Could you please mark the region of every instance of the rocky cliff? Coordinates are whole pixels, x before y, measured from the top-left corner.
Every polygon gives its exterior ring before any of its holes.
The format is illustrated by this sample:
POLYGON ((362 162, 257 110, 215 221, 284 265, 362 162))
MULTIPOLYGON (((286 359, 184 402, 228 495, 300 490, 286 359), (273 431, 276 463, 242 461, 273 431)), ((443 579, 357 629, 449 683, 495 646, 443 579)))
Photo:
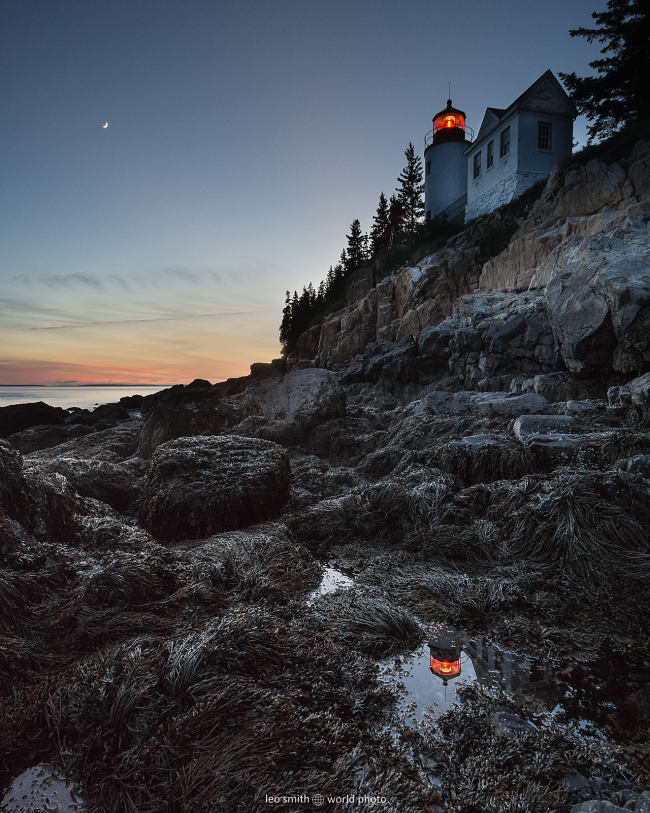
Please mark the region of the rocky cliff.
POLYGON ((635 372, 648 364, 650 232, 650 141, 641 139, 626 156, 608 164, 597 158, 583 164, 573 161, 555 168, 534 204, 523 209, 518 201, 474 222, 442 248, 411 267, 404 267, 378 282, 368 270, 357 275, 348 286, 348 305, 302 335, 298 343, 298 356, 334 370, 352 364, 355 380, 374 380, 386 364, 371 363, 371 358, 391 356, 400 360, 397 372, 402 379, 422 382, 447 371, 454 381, 468 387, 503 386, 509 376, 515 389, 534 372, 635 372), (504 251, 486 259, 485 240, 514 218, 518 226, 504 251))

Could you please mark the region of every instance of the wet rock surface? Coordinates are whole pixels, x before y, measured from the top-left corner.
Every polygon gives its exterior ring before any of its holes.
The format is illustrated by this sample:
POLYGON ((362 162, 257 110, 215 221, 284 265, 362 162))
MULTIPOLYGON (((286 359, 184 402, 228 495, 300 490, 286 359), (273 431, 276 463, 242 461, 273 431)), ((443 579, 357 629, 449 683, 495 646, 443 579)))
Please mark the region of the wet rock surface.
POLYGON ((0 437, 5 437, 35 426, 63 424, 67 412, 60 407, 53 407, 41 401, 34 403, 10 405, 5 407, 0 407, 0 437))
POLYGON ((156 448, 140 499, 139 521, 159 540, 174 541, 195 537, 204 537, 214 532, 245 527, 278 514, 288 497, 289 479, 289 462, 285 451, 277 445, 264 440, 231 436, 226 437, 200 436, 169 441, 156 448))

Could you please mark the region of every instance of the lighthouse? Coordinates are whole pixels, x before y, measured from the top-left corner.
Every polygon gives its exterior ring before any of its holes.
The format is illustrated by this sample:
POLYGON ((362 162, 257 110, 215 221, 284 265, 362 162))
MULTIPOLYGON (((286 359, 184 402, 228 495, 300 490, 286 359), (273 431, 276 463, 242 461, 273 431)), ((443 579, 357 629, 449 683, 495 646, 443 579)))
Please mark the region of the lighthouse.
POLYGON ((427 221, 439 215, 452 219, 463 216, 467 197, 467 159, 464 153, 473 140, 473 132, 465 123, 465 112, 452 107, 452 100, 448 98, 446 108, 438 113, 433 119, 433 129, 426 134, 424 155, 425 165, 425 209, 427 221))

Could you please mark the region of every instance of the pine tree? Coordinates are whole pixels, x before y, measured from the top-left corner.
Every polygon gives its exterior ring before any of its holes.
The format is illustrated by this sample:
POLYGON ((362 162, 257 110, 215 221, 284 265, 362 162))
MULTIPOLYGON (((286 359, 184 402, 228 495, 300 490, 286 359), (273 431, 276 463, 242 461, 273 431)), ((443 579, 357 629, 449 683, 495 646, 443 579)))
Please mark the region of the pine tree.
POLYGON ((389 208, 389 221, 390 225, 389 246, 400 241, 404 230, 404 211, 403 206, 399 199, 393 194, 390 199, 389 208))
POLYGON ((387 246, 389 242, 390 234, 389 208, 387 200, 383 192, 380 195, 377 209, 373 219, 373 223, 370 234, 371 251, 373 256, 377 254, 379 250, 387 246))
POLYGON ((598 27, 589 29, 583 27, 569 31, 571 37, 585 37, 590 44, 596 40, 604 44, 601 53, 605 56, 590 63, 597 75, 588 77, 579 77, 574 73, 559 73, 563 80, 577 109, 593 122, 588 130, 590 139, 606 137, 617 131, 631 119, 650 119, 650 93, 649 89, 650 63, 650 7, 647 0, 609 0, 605 11, 591 14, 598 27))
POLYGON ((404 229, 408 236, 413 235, 422 221, 424 213, 424 203, 422 197, 424 190, 423 175, 421 158, 416 155, 413 144, 410 142, 404 154, 407 160, 406 165, 398 177, 398 186, 396 190, 398 199, 402 205, 404 214, 404 229))
POLYGON ((282 347, 282 352, 286 355, 288 348, 289 339, 291 335, 292 319, 291 295, 287 289, 285 296, 285 305, 282 312, 282 319, 280 329, 280 340, 282 347))
POLYGON ((344 266, 346 275, 362 267, 365 262, 364 240, 359 219, 355 219, 352 223, 350 229, 350 234, 346 234, 347 242, 346 258, 344 266))

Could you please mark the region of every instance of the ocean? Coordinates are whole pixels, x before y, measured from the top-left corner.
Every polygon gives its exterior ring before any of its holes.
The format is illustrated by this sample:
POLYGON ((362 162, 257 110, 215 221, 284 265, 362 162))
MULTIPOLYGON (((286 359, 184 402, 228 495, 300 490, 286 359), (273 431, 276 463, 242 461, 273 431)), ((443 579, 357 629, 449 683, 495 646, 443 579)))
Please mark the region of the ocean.
POLYGON ((126 385, 109 385, 107 386, 0 386, 0 407, 16 404, 43 401, 49 405, 63 408, 76 407, 91 409, 102 404, 116 402, 122 397, 135 394, 147 395, 165 388, 158 386, 126 385))

